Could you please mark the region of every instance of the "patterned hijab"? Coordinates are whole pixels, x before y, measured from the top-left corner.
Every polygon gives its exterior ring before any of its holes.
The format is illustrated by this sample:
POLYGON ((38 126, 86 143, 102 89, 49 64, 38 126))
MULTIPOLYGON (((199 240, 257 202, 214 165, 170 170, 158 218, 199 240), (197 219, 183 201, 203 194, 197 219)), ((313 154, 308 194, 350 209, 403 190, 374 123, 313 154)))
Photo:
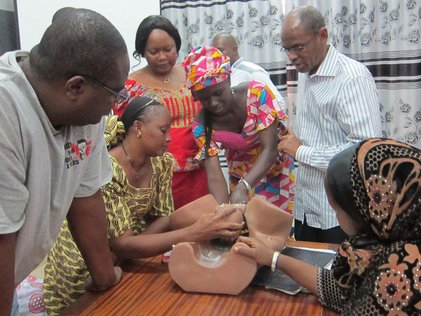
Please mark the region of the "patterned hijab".
POLYGON ((210 46, 199 46, 194 48, 185 59, 182 64, 185 70, 187 77, 187 87, 192 90, 199 90, 216 84, 225 81, 229 76, 231 72, 230 61, 229 57, 224 56, 217 48, 210 46))
POLYGON ((332 159, 328 169, 327 183, 337 203, 355 220, 365 225, 366 232, 351 237, 340 246, 339 253, 333 266, 333 275, 341 288, 344 305, 343 314, 362 315, 421 315, 421 309, 421 151, 414 147, 391 139, 368 139, 343 151, 332 159))

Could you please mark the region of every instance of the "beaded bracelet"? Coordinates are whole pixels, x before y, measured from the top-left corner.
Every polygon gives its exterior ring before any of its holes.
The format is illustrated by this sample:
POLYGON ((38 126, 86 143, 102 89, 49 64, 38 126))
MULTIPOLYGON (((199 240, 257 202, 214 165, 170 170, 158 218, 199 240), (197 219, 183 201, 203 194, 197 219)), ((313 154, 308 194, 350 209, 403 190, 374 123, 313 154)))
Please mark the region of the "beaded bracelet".
POLYGON ((275 272, 277 266, 277 262, 280 255, 280 252, 279 251, 275 251, 273 254, 271 266, 271 271, 274 272, 275 272))

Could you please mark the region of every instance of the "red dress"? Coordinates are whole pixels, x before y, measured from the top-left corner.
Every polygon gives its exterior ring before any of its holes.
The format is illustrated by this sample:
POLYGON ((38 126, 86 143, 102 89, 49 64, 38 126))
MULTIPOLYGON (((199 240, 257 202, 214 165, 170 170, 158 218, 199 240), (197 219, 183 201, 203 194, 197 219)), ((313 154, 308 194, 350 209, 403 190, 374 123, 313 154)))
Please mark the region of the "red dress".
POLYGON ((173 181, 172 187, 175 209, 176 209, 208 193, 206 172, 202 162, 195 160, 194 157, 199 149, 194 140, 191 127, 193 121, 201 107, 200 103, 193 100, 190 90, 184 86, 180 88, 173 90, 157 88, 150 88, 129 78, 126 82, 126 87, 130 93, 130 98, 125 102, 113 108, 114 114, 121 115, 130 100, 137 96, 145 96, 154 98, 162 104, 166 106, 172 117, 172 122, 170 130, 171 141, 168 150, 174 157, 176 161, 174 168, 173 181))

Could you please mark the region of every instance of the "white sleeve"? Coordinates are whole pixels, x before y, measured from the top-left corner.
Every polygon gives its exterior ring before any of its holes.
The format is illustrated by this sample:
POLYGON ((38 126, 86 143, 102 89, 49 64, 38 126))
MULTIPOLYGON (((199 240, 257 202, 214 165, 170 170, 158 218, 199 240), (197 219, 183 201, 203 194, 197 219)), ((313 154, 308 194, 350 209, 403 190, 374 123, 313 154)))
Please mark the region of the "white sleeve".
POLYGON ((244 82, 248 82, 252 80, 252 77, 250 73, 246 71, 240 69, 232 68, 232 71, 230 77, 231 83, 231 87, 233 87, 239 84, 244 82))

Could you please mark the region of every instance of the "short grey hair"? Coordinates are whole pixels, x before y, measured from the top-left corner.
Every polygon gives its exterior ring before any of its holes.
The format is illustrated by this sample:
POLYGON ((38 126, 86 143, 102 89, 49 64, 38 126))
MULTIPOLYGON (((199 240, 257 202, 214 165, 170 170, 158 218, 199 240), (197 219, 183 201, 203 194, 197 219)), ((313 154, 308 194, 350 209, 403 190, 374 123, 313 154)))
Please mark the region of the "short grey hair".
POLYGON ((318 32, 321 28, 327 26, 321 13, 317 8, 310 6, 302 6, 294 9, 291 13, 293 15, 298 19, 308 33, 313 33, 318 32))

